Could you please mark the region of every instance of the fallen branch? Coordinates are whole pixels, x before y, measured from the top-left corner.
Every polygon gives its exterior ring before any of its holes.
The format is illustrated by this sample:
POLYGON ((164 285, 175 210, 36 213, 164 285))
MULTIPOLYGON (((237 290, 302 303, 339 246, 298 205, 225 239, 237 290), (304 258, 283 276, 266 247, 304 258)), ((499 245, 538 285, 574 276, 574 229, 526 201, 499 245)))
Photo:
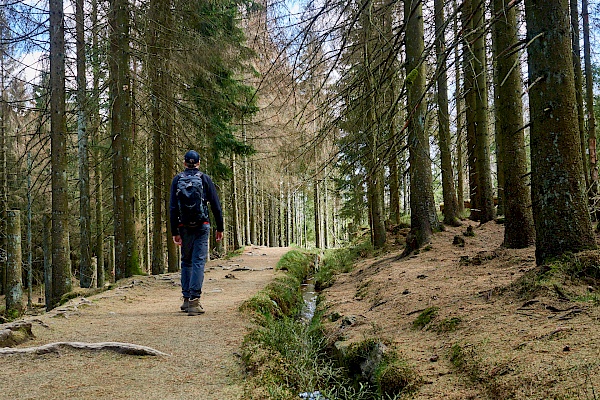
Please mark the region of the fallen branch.
POLYGON ((0 355, 21 354, 26 354, 30 353, 39 354, 44 354, 52 352, 56 352, 61 348, 70 348, 86 350, 93 350, 97 351, 108 350, 123 354, 132 355, 168 356, 169 355, 149 347, 129 343, 111 342, 88 343, 80 342, 56 342, 36 347, 24 348, 0 348, 0 355))

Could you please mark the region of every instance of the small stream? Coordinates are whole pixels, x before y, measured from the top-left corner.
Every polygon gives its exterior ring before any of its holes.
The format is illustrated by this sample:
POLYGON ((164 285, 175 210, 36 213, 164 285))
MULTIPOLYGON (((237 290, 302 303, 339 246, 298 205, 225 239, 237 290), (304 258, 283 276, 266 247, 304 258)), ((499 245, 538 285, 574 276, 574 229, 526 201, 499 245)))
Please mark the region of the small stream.
POLYGON ((316 312, 317 298, 318 296, 315 290, 314 277, 310 277, 301 285, 301 290, 304 303, 300 316, 303 321, 307 323, 310 323, 316 312))

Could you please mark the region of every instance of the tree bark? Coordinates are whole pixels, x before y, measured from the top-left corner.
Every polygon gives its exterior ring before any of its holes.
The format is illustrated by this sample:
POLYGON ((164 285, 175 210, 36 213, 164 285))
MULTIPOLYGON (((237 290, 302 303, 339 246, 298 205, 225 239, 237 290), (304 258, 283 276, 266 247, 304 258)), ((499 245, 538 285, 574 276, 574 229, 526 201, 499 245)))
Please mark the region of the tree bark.
POLYGON ((473 45, 474 51, 473 65, 477 92, 476 99, 476 106, 475 127, 476 131, 475 144, 475 150, 477 173, 477 180, 478 198, 480 199, 479 210, 479 220, 481 224, 495 219, 495 209, 493 197, 493 187, 491 175, 491 168, 489 134, 487 75, 486 61, 487 57, 486 53, 484 0, 474 0, 473 5, 473 19, 475 38, 473 45))
MULTIPOLYGON (((251 217, 250 212, 251 199, 250 198, 250 180, 249 175, 248 160, 246 155, 244 155, 242 160, 243 176, 243 182, 244 220, 243 229, 244 235, 244 245, 251 245, 250 220, 251 217)), ((244 144, 247 145, 246 121, 242 117, 242 139, 244 144)))
POLYGON ((373 12, 373 0, 366 0, 362 11, 363 57, 363 66, 366 76, 364 77, 365 83, 364 93, 366 113, 363 129, 368 134, 368 141, 366 159, 367 198, 369 210, 369 220, 371 231, 371 242, 375 248, 382 248, 386 243, 385 216, 383 205, 383 171, 379 151, 381 131, 377 119, 377 100, 375 94, 377 89, 376 80, 379 75, 375 61, 376 45, 379 26, 373 26, 375 19, 373 12))
POLYGON ((475 147, 476 149, 476 117, 477 97, 473 60, 474 56, 473 49, 473 35, 472 0, 464 0, 462 8, 462 25, 464 38, 463 45, 463 77, 464 81, 463 90, 465 110, 466 140, 466 153, 468 169, 469 190, 470 202, 470 219, 476 221, 480 219, 480 202, 479 195, 476 158, 475 147))
POLYGON ((77 121, 78 143, 79 171, 80 213, 79 217, 80 223, 80 286, 84 288, 92 287, 92 284, 96 282, 95 271, 92 271, 91 258, 91 242, 91 214, 89 180, 88 137, 87 126, 87 109, 85 31, 84 4, 83 0, 75 0, 75 7, 76 31, 76 54, 77 76, 77 121))
POLYGON ((22 272, 21 233, 20 222, 20 210, 8 210, 6 214, 7 216, 7 245, 6 249, 7 255, 7 283, 6 306, 6 315, 11 318, 15 319, 21 316, 23 312, 22 295, 23 297, 22 272))
POLYGON ((52 291, 53 307, 58 303, 63 295, 72 289, 69 241, 69 216, 67 170, 67 150, 66 143, 67 131, 65 107, 65 52, 64 29, 64 9, 62 0, 50 0, 50 78, 51 138, 52 192, 52 291))
POLYGON ((408 127, 408 140, 410 171, 410 189, 411 229, 404 252, 405 256, 429 241, 433 232, 439 229, 439 225, 433 195, 429 141, 425 127, 426 123, 425 111, 427 107, 424 100, 426 73, 425 63, 421 59, 424 49, 424 34, 422 8, 421 0, 404 0, 404 11, 406 26, 406 69, 407 73, 409 122, 408 127))
POLYGON ((527 26, 529 89, 529 99, 531 119, 531 181, 533 217, 536 229, 536 263, 541 264, 568 251, 575 252, 596 246, 587 207, 580 150, 575 91, 567 0, 525 0, 527 26))
POLYGON ((456 113, 456 156, 457 184, 456 188, 457 194, 457 210, 460 216, 464 211, 464 167, 463 144, 462 104, 461 85, 460 55, 458 43, 458 32, 459 27, 458 12, 458 6, 456 0, 453 0, 453 6, 456 16, 453 20, 453 31, 455 39, 457 43, 455 47, 455 91, 456 113))
POLYGON ((42 242, 44 262, 44 288, 46 311, 51 310, 53 304, 52 299, 52 260, 51 237, 51 216, 44 214, 43 219, 43 233, 42 242))
POLYGON ((438 134, 441 159, 442 189, 443 189, 444 208, 443 212, 444 218, 444 223, 453 226, 457 226, 461 225, 459 220, 458 205, 454 183, 454 177, 450 147, 451 138, 450 131, 448 105, 448 86, 446 70, 446 60, 445 31, 444 0, 434 0, 435 14, 435 26, 436 36, 435 43, 437 63, 437 90, 438 122, 439 130, 438 134))
POLYGON ((100 90, 100 69, 98 27, 98 4, 97 0, 93 0, 92 3, 91 21, 92 25, 92 48, 91 61, 93 81, 92 96, 93 101, 91 102, 90 115, 91 127, 92 131, 90 136, 93 138, 93 157, 95 168, 94 167, 95 189, 95 239, 94 250, 97 260, 97 284, 100 288, 104 287, 105 281, 104 235, 104 208, 103 204, 104 196, 103 174, 104 169, 102 163, 101 153, 100 114, 99 106, 100 90))
MULTIPOLYGON (((7 99, 5 81, 5 61, 6 49, 3 42, 0 45, 0 136, 0 247, 6 249, 6 213, 8 209, 8 181, 7 158, 7 149, 8 145, 7 136, 7 121, 8 117, 7 106, 7 99)), ((0 259, 0 295, 6 294, 6 262, 0 259)), ((0 11, 0 37, 4 37, 6 26, 6 19, 0 11)))
POLYGON ((238 184, 238 171, 236 157, 235 153, 232 153, 231 156, 232 171, 231 188, 231 194, 232 220, 231 225, 233 229, 233 233, 232 237, 233 241, 233 246, 234 250, 236 250, 243 247, 241 236, 240 221, 239 205, 238 184))
POLYGON ((165 145, 163 137, 162 107, 162 74, 166 73, 165 68, 163 35, 161 29, 163 25, 164 10, 162 6, 170 2, 152 0, 149 5, 148 58, 148 64, 153 67, 148 68, 148 73, 150 92, 150 122, 152 137, 152 145, 153 179, 154 183, 152 200, 153 204, 152 254, 151 269, 153 275, 162 274, 165 270, 165 235, 168 241, 172 239, 166 235, 165 222, 169 210, 164 208, 164 195, 166 178, 163 178, 165 162, 163 158, 163 152, 165 145))
POLYGON ((505 218, 504 247, 513 248, 523 248, 534 244, 535 238, 535 230, 531 211, 530 192, 527 179, 527 163, 525 145, 523 121, 523 109, 521 94, 523 89, 520 70, 519 52, 513 50, 518 44, 517 10, 515 6, 505 6, 506 2, 502 0, 493 0, 493 12, 498 18, 493 28, 493 36, 495 53, 494 58, 496 63, 495 74, 497 82, 495 91, 496 105, 496 119, 499 141, 504 153, 503 167, 504 177, 504 185, 503 190, 505 218))
POLYGON ((581 64, 580 36, 579 21, 578 0, 570 0, 572 44, 574 73, 575 75, 575 84, 578 118, 578 124, 580 136, 582 161, 586 185, 586 187, 589 191, 590 185, 590 177, 588 165, 588 160, 586 156, 587 152, 587 144, 584 120, 583 89, 583 78, 581 64))
POLYGON ((598 193, 598 170, 596 144, 595 116, 594 111, 593 74, 591 61, 590 34, 589 19, 588 0, 582 0, 583 31, 584 39, 584 58, 586 82, 586 88, 587 130, 589 154, 590 184, 590 196, 595 197, 598 193))
POLYGON ((133 147, 133 142, 131 124, 131 114, 132 110, 131 95, 129 33, 129 5, 128 0, 111 0, 109 22, 111 30, 110 39, 110 55, 109 60, 111 111, 111 125, 113 161, 113 186, 115 249, 115 279, 119 279, 141 273, 139 263, 136 245, 134 211, 134 204, 135 200, 131 167, 133 147))

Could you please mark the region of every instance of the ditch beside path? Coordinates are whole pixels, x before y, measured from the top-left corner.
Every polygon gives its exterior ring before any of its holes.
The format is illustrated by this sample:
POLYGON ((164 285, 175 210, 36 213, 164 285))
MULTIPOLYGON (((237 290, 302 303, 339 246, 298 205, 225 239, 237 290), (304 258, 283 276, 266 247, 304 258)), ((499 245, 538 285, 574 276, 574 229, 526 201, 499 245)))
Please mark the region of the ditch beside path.
POLYGON ((242 399, 244 373, 240 361, 240 346, 250 324, 247 317, 239 312, 239 306, 259 291, 276 276, 274 267, 289 248, 246 247, 242 255, 228 260, 212 260, 207 265, 201 303, 206 311, 203 315, 191 317, 180 311, 181 297, 178 274, 130 278, 119 282, 119 287, 85 299, 77 298, 49 313, 34 317, 33 332, 36 338, 17 347, 33 347, 55 342, 124 342, 150 347, 170 355, 165 357, 123 355, 109 351, 66 350, 42 355, 7 355, 0 358, 0 399, 194 399, 219 400, 242 399))

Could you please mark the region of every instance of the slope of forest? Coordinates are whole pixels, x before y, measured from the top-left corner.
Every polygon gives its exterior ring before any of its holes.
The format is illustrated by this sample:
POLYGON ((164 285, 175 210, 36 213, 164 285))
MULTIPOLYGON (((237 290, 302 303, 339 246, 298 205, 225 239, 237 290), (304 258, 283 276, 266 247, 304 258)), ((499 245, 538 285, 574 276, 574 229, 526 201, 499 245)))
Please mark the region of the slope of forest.
MULTIPOLYGON (((544 276, 535 264, 534 247, 517 250, 501 248, 504 226, 492 222, 479 226, 471 222, 475 236, 464 236, 466 226, 448 229, 433 236, 432 242, 419 253, 408 258, 399 259, 400 251, 361 261, 352 272, 339 276, 334 286, 326 290, 327 314, 345 317, 328 323, 331 339, 351 343, 371 338, 380 338, 416 368, 422 379, 422 385, 414 397, 420 399, 563 399, 596 399, 600 388, 600 345, 598 287, 591 283, 562 278, 550 270, 544 276), (463 248, 453 243, 456 235, 466 240, 463 248)), ((561 269, 559 262, 551 269, 561 269)))

